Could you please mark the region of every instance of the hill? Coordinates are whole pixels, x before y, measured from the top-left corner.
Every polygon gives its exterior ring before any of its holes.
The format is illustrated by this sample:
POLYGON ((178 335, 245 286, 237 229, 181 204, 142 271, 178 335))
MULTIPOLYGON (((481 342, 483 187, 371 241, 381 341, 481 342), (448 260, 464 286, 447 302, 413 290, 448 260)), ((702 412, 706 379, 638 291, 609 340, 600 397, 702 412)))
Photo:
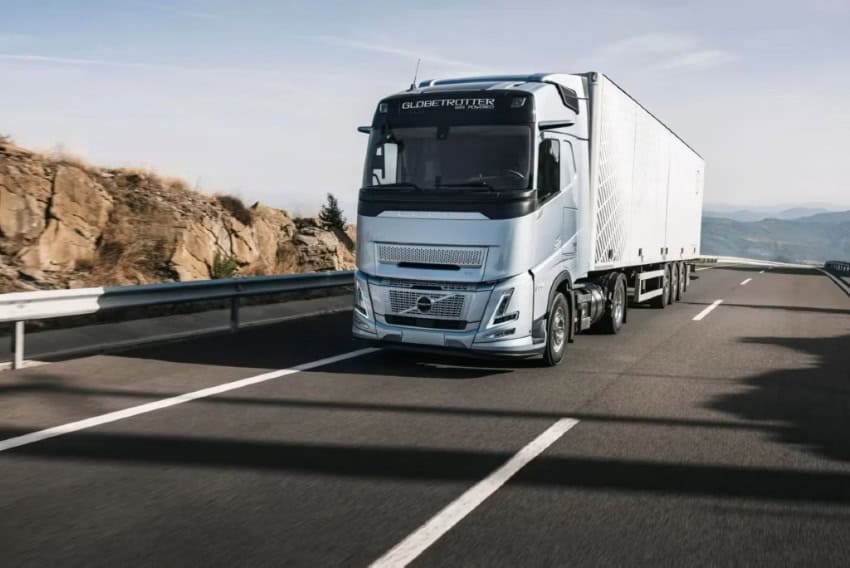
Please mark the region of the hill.
POLYGON ((770 260, 791 261, 824 261, 828 259, 850 259, 850 211, 822 213, 792 220, 770 218, 752 222, 743 222, 721 217, 704 216, 702 228, 702 253, 709 255, 735 256, 770 260))
POLYGON ((316 219, 293 219, 284 211, 256 204, 248 209, 235 197, 209 195, 191 190, 184 182, 140 170, 99 168, 68 157, 42 155, 0 140, 0 293, 25 290, 148 283, 351 268, 354 260, 352 235, 332 230, 316 219))

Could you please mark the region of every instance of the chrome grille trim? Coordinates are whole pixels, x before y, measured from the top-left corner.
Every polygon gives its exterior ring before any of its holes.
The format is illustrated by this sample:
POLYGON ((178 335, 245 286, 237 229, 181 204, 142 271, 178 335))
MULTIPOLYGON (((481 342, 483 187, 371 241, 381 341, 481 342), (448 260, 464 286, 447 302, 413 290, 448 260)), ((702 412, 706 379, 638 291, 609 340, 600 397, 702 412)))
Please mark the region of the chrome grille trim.
POLYGON ((472 292, 484 289, 485 290, 492 289, 492 284, 488 283, 472 283, 450 282, 424 281, 383 278, 372 278, 371 283, 378 286, 399 288, 414 289, 449 291, 468 291, 472 292))
POLYGON ((379 262, 387 264, 412 263, 421 264, 433 264, 450 265, 462 267, 482 267, 486 256, 486 247, 422 246, 416 245, 376 244, 377 248, 377 255, 379 262))

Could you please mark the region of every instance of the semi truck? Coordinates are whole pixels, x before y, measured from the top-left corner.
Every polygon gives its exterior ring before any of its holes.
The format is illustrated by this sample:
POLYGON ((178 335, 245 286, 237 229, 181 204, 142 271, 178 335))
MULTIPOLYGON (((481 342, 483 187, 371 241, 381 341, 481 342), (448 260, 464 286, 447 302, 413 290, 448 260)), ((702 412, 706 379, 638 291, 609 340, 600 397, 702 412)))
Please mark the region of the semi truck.
POLYGON ((545 365, 558 365, 577 335, 588 330, 616 334, 626 325, 630 305, 646 303, 660 309, 680 299, 688 289, 693 261, 699 256, 705 161, 687 143, 603 73, 533 74, 424 81, 378 102, 371 124, 357 129, 369 135, 357 216, 357 248, 352 331, 356 338, 389 348, 413 348, 489 356, 538 356, 545 365))

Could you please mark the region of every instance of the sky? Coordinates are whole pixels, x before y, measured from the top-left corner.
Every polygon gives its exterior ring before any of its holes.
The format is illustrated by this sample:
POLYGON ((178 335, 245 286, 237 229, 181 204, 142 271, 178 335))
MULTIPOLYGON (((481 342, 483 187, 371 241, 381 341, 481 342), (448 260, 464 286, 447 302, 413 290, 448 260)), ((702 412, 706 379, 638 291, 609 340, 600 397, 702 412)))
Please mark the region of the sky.
POLYGON ((146 167, 165 175, 182 177, 203 191, 229 193, 301 214, 315 213, 328 191, 336 194, 349 217, 354 219, 366 139, 355 127, 369 123, 377 100, 410 85, 417 59, 421 59, 420 79, 504 73, 601 71, 614 79, 677 132, 706 159, 706 202, 761 206, 822 202, 850 206, 850 0, 755 0, 551 1, 329 1, 293 2, 265 0, 0 0, 0 132, 33 149, 67 151, 100 165, 146 167))

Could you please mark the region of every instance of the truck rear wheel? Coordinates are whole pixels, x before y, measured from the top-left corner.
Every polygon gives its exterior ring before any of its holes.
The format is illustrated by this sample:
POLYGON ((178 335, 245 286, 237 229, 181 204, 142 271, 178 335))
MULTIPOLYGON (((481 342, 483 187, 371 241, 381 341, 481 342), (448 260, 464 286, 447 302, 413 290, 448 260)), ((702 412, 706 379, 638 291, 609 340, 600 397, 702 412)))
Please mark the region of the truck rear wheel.
POLYGON ((678 280, 678 284, 676 288, 676 301, 682 301, 684 294, 686 285, 686 281, 688 277, 687 272, 687 267, 685 263, 679 262, 677 264, 678 280))
POLYGON ((543 360, 546 366, 555 366, 559 364, 563 358, 569 338, 569 327, 572 323, 570 309, 563 293, 557 292, 554 297, 551 304, 547 324, 547 337, 543 360))
POLYGON ((679 272, 677 263, 671 263, 669 266, 670 281, 669 288, 669 292, 668 305, 671 305, 676 302, 677 298, 677 292, 679 285, 679 272))
POLYGON ((651 299, 650 302, 650 306, 654 308, 663 309, 668 304, 670 287, 670 266, 665 264, 664 270, 664 274, 662 278, 663 281, 662 286, 662 294, 651 299))
POLYGON ((608 278, 606 288, 607 301, 604 315, 594 327, 604 333, 613 334, 617 334, 622 327, 625 320, 627 305, 626 295, 627 295, 625 274, 619 273, 613 273, 608 278))
POLYGON ((692 266, 688 263, 683 263, 683 272, 685 276, 683 289, 683 293, 688 291, 690 282, 691 272, 692 266))

